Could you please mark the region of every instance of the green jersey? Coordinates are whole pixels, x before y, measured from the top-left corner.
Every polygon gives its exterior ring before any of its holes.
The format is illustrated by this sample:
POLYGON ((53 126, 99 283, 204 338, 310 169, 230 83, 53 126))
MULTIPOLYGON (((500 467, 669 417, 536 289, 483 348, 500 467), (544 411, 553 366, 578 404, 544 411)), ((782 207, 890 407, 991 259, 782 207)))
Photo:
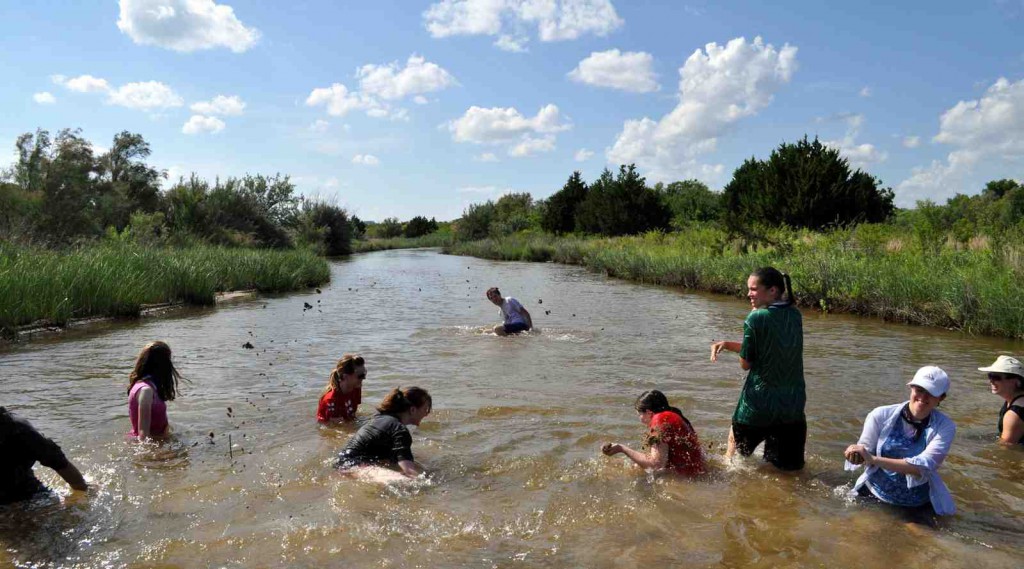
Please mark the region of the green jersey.
POLYGON ((800 312, 795 306, 773 306, 769 308, 753 310, 744 322, 744 335, 740 356, 751 364, 733 418, 733 422, 753 426, 765 426, 801 422, 805 420, 804 410, 806 399, 803 365, 803 346, 802 317, 800 312))

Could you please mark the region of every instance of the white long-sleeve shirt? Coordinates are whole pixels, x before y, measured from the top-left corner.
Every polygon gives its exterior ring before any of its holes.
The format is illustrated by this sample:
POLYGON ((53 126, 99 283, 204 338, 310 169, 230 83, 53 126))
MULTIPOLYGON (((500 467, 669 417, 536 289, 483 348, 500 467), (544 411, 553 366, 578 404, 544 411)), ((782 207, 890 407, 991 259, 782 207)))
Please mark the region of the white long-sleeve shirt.
MULTIPOLYGON (((907 463, 917 467, 921 472, 920 476, 906 475, 908 489, 929 483, 929 499, 937 515, 951 515, 955 513, 956 507, 950 492, 937 472, 948 454, 955 436, 956 428, 955 424, 949 417, 937 410, 933 410, 927 427, 922 434, 927 442, 926 448, 918 455, 905 458, 907 463)), ((863 445, 876 456, 881 456, 881 449, 893 428, 902 428, 900 411, 907 402, 876 408, 868 414, 858 444, 863 445)), ((850 494, 855 496, 878 466, 871 465, 867 467, 857 481, 850 494)), ((847 461, 844 468, 849 471, 855 470, 860 467, 847 461)))

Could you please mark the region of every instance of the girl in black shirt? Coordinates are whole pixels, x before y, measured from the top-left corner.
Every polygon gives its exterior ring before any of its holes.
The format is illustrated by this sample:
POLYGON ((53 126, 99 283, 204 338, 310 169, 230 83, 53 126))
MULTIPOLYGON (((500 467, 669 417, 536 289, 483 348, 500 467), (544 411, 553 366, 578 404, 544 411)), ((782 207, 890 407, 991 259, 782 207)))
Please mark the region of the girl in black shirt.
POLYGON ((382 467, 396 468, 405 476, 413 478, 424 472, 422 466, 416 462, 411 451, 412 439, 406 425, 418 425, 432 410, 432 399, 427 391, 418 387, 404 388, 396 388, 387 394, 378 409, 378 414, 362 426, 348 442, 339 455, 338 468, 345 469, 356 467, 382 467))

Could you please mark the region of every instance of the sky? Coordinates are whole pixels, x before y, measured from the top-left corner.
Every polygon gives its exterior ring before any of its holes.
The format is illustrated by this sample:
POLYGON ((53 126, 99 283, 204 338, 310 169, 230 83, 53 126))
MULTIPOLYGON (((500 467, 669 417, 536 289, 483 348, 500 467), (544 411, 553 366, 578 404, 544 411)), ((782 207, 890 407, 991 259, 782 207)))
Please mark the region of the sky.
POLYGON ((816 136, 893 190, 901 208, 926 198, 941 203, 958 193, 977 194, 991 179, 1024 179, 1024 45, 1018 40, 1024 19, 1024 0, 827 3, 818 1, 741 2, 614 0, 377 0, 373 2, 216 0, 127 0, 101 2, 49 1, 0 3, 0 75, 9 78, 1 84, 0 167, 12 163, 15 138, 25 132, 79 128, 101 153, 121 130, 139 133, 152 145, 151 165, 167 171, 171 181, 194 172, 204 178, 280 173, 289 175, 302 195, 330 200, 365 220, 422 215, 448 221, 461 215, 466 206, 513 192, 530 192, 537 200, 553 194, 576 169, 589 181, 621 164, 635 163, 650 184, 697 178, 718 191, 746 158, 766 158, 778 144, 816 136))

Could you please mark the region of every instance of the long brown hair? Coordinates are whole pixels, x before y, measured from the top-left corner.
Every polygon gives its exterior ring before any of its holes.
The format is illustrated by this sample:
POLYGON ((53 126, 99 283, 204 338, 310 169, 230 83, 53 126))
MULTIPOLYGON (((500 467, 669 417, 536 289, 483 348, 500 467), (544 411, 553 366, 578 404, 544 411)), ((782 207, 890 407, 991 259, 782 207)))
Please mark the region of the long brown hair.
POLYGON ((340 383, 342 374, 352 374, 357 367, 366 365, 363 357, 359 355, 350 353, 344 354, 330 374, 329 379, 324 391, 325 394, 332 389, 340 390, 340 383))
POLYGON ((399 387, 392 390, 386 395, 381 403, 377 408, 378 413, 396 416, 408 410, 412 407, 421 407, 425 404, 432 408, 432 398, 426 390, 419 387, 411 387, 403 389, 399 387))
POLYGON ((145 345, 138 355, 133 370, 130 374, 128 389, 129 393, 136 382, 149 378, 153 383, 161 400, 166 401, 174 400, 178 390, 178 384, 181 376, 174 366, 171 359, 171 350, 168 344, 162 341, 154 341, 145 345))

